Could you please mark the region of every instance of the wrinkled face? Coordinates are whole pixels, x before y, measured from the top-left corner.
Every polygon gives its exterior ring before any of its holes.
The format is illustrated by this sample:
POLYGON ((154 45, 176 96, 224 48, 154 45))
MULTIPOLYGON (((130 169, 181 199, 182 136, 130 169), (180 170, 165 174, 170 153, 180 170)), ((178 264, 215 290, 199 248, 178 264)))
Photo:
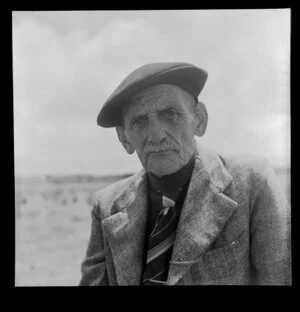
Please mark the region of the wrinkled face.
POLYGON ((195 144, 194 137, 198 122, 194 107, 194 99, 190 94, 178 87, 169 85, 160 85, 151 87, 140 92, 130 99, 129 104, 124 112, 124 132, 127 140, 137 153, 140 160, 144 168, 148 171, 160 176, 170 174, 179 170, 189 161, 195 150, 195 144))

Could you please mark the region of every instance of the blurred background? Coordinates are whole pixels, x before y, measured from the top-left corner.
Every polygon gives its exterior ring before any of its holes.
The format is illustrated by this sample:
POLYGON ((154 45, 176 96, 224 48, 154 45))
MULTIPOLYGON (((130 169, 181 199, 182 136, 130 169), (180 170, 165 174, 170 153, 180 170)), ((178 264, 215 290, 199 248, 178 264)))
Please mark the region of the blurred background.
POLYGON ((96 117, 104 102, 127 74, 145 63, 171 61, 181 61, 191 63, 208 71, 208 80, 198 99, 207 105, 209 117, 207 133, 199 141, 204 145, 219 152, 234 154, 253 154, 267 158, 275 170, 279 183, 290 202, 290 9, 254 10, 93 11, 13 12, 13 65, 16 233, 16 286, 49 286, 77 285, 80 278, 80 265, 85 253, 90 232, 91 197, 94 191, 106 185, 140 170, 141 166, 136 155, 127 155, 118 140, 114 129, 105 129, 96 126, 96 117))

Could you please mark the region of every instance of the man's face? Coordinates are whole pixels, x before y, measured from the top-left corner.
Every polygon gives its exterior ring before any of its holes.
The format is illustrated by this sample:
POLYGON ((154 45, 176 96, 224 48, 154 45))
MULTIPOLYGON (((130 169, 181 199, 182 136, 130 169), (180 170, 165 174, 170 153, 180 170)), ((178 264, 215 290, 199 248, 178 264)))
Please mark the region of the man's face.
POLYGON ((129 104, 124 113, 124 126, 126 139, 136 151, 143 166, 146 170, 153 173, 158 176, 169 174, 177 171, 184 166, 188 162, 195 150, 194 136, 198 121, 193 107, 194 101, 191 95, 178 87, 169 85, 154 86, 142 91, 129 100, 129 104))

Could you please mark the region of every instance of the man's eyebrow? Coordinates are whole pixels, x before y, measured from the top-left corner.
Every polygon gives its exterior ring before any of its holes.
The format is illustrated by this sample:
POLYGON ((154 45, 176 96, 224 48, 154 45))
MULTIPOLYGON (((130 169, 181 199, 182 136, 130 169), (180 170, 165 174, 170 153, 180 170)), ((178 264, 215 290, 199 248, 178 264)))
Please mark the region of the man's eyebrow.
POLYGON ((159 111, 159 112, 167 110, 171 110, 171 109, 179 111, 177 110, 179 110, 178 107, 171 104, 172 105, 167 105, 164 107, 163 107, 157 111, 159 111))
POLYGON ((167 111, 176 111, 178 113, 182 112, 182 109, 180 107, 170 104, 171 105, 167 105, 158 110, 158 113, 163 113, 167 111))
POLYGON ((132 118, 134 118, 147 117, 148 115, 148 113, 139 113, 132 118))

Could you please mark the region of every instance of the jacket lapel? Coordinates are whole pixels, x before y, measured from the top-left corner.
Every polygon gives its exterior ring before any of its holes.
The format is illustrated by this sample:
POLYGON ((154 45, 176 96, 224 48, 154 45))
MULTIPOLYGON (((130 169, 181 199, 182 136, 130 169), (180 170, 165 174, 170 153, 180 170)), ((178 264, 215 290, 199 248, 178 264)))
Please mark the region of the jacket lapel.
POLYGON ((209 152, 198 146, 198 153, 186 198, 182 210, 177 230, 176 238, 169 270, 168 283, 170 285, 176 284, 183 276, 193 264, 200 260, 201 256, 222 230, 225 224, 237 206, 237 203, 225 195, 223 192, 233 180, 225 168, 218 155, 209 152))
POLYGON ((128 186, 122 191, 120 193, 114 203, 118 212, 110 216, 102 221, 103 229, 105 233, 112 252, 113 259, 117 278, 118 285, 139 285, 140 281, 142 267, 143 251, 146 223, 147 199, 147 181, 145 172, 143 170, 131 178, 128 186))
MULTIPOLYGON (((174 285, 179 281, 193 264, 200 260, 202 255, 219 234, 238 204, 223 193, 232 181, 231 177, 218 156, 199 146, 196 158, 195 165, 181 214, 179 222, 169 270, 168 285, 174 285)), ((139 285, 142 271, 143 251, 146 226, 147 208, 147 181, 145 171, 143 170, 129 179, 126 185, 113 202, 118 212, 102 220, 103 229, 108 241, 112 253, 118 285, 139 285)))

